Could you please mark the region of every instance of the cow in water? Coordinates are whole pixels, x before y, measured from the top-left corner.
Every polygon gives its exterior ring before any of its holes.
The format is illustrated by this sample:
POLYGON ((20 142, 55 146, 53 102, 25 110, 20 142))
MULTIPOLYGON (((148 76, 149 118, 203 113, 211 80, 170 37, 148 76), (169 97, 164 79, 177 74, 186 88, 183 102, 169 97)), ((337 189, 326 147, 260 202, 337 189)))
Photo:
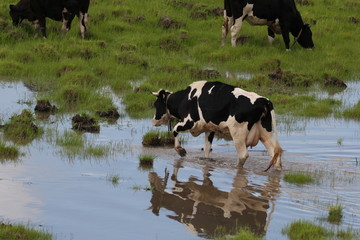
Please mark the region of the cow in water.
POLYGON ((300 14, 296 7, 294 0, 224 0, 224 23, 222 26, 222 45, 224 45, 229 30, 231 34, 231 42, 232 46, 236 46, 237 37, 243 23, 244 19, 252 25, 268 25, 268 37, 270 42, 272 42, 276 34, 281 34, 285 43, 286 50, 290 51, 290 43, 289 32, 295 37, 294 44, 297 42, 303 47, 311 50, 314 46, 312 38, 312 34, 309 23, 305 25, 300 14))
POLYGON ((10 5, 10 15, 13 21, 13 25, 17 26, 25 19, 35 23, 35 36, 38 36, 39 32, 41 31, 44 38, 48 37, 47 36, 46 31, 46 17, 63 23, 62 27, 62 31, 66 32, 70 30, 72 21, 76 14, 80 21, 80 26, 81 36, 83 40, 87 29, 88 15, 88 11, 90 0, 21 0, 15 5, 10 5))
POLYGON ((156 112, 152 122, 154 126, 159 126, 167 123, 173 118, 180 120, 173 128, 173 132, 175 139, 175 149, 181 157, 186 155, 186 150, 182 147, 178 138, 179 132, 188 131, 195 137, 205 132, 205 147, 204 145, 205 158, 209 157, 212 141, 216 132, 220 132, 231 137, 234 141, 238 156, 239 166, 243 166, 248 156, 247 147, 256 146, 259 140, 263 143, 272 159, 266 171, 271 167, 281 168, 281 156, 282 150, 279 144, 276 126, 275 113, 271 101, 252 92, 248 92, 242 89, 220 82, 196 81, 185 89, 174 93, 161 89, 157 92, 152 93, 157 98, 154 104, 156 112))

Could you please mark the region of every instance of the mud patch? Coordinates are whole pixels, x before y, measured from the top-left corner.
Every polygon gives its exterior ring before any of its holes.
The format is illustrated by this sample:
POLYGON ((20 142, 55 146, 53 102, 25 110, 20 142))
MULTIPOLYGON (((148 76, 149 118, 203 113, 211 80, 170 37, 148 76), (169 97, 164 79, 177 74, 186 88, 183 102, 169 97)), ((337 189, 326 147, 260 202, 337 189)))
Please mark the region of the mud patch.
POLYGON ((303 74, 297 74, 289 72, 284 72, 280 67, 274 72, 272 72, 268 74, 268 76, 273 82, 290 87, 296 86, 301 87, 310 87, 311 85, 311 77, 307 75, 303 74))
POLYGON ((167 16, 163 16, 165 17, 160 18, 158 22, 158 26, 159 26, 165 29, 178 28, 185 26, 185 24, 181 22, 174 20, 167 16))
POLYGON ((181 50, 181 46, 188 38, 188 36, 186 32, 184 32, 179 34, 166 37, 160 40, 158 45, 159 47, 160 48, 169 51, 179 51, 181 50))
POLYGON ((56 111, 57 108, 55 106, 50 104, 49 100, 38 100, 36 105, 34 109, 37 112, 50 112, 48 113, 56 111))
POLYGON ((95 119, 84 114, 82 115, 76 114, 72 119, 72 129, 77 131, 94 132, 98 132, 100 131, 100 127, 96 120, 95 119))
POLYGON ((116 58, 117 62, 121 64, 131 64, 140 66, 146 69, 149 65, 148 62, 138 57, 131 53, 127 53, 119 55, 116 58))
POLYGON ((99 117, 106 118, 117 119, 121 116, 120 115, 116 109, 114 108, 112 109, 110 109, 106 111, 97 111, 96 113, 99 117))
POLYGON ((360 22, 360 20, 358 18, 354 17, 350 17, 349 20, 350 23, 359 24, 360 22))
POLYGON ((221 75, 217 70, 205 69, 203 70, 191 70, 191 77, 195 79, 211 79, 220 78, 221 76, 221 75))
POLYGON ((331 87, 340 88, 344 89, 347 88, 347 85, 344 83, 345 82, 335 77, 330 76, 326 74, 324 77, 325 82, 324 85, 326 87, 331 87))
POLYGON ((240 35, 236 40, 236 44, 238 45, 242 45, 249 40, 251 40, 252 36, 248 35, 240 35))

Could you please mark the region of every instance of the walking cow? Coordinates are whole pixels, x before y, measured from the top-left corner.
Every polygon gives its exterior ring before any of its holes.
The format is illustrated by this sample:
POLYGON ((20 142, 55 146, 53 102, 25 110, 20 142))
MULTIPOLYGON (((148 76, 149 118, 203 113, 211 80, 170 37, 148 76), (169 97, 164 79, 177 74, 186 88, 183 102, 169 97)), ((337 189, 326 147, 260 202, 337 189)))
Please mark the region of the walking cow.
POLYGON ((80 22, 80 26, 81 36, 83 40, 87 29, 88 15, 88 11, 90 0, 21 0, 15 5, 10 5, 10 15, 13 21, 13 25, 17 26, 25 19, 35 23, 35 36, 38 36, 40 30, 44 38, 47 38, 46 31, 46 17, 63 23, 62 27, 62 31, 66 32, 70 30, 72 21, 77 14, 80 22))
POLYGON ((226 36, 229 31, 231 32, 231 42, 232 46, 236 45, 237 36, 241 28, 243 21, 246 20, 252 25, 268 25, 268 37, 270 42, 272 42, 276 34, 281 34, 285 43, 286 49, 288 52, 290 49, 290 45, 289 32, 295 37, 294 44, 298 42, 302 47, 310 49, 314 47, 310 25, 304 24, 301 16, 296 7, 294 0, 224 0, 224 23, 222 27, 222 45, 225 45, 226 36))
POLYGON ((240 166, 242 167, 248 157, 247 147, 256 146, 259 140, 263 143, 272 159, 266 171, 271 167, 281 168, 281 156, 282 150, 279 144, 276 127, 275 114, 272 103, 266 98, 262 97, 255 93, 245 91, 239 88, 220 82, 196 81, 185 89, 174 93, 161 89, 157 92, 151 93, 158 98, 154 104, 156 111, 155 115, 152 121, 154 126, 159 126, 168 123, 171 118, 175 118, 180 121, 174 126, 173 132, 175 139, 175 150, 182 156, 186 156, 186 150, 182 147, 178 138, 179 132, 188 131, 195 137, 205 132, 205 147, 204 145, 205 158, 209 157, 212 142, 215 132, 220 132, 226 135, 230 135, 234 142, 237 152, 240 166))

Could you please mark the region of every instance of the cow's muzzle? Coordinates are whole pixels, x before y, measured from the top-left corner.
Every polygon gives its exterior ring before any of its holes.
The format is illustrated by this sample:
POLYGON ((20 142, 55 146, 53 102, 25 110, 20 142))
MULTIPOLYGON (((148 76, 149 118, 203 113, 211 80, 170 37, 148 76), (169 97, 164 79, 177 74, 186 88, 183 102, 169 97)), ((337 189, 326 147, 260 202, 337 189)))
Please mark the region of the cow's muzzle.
POLYGON ((155 126, 160 126, 161 124, 161 120, 152 119, 152 125, 155 126))

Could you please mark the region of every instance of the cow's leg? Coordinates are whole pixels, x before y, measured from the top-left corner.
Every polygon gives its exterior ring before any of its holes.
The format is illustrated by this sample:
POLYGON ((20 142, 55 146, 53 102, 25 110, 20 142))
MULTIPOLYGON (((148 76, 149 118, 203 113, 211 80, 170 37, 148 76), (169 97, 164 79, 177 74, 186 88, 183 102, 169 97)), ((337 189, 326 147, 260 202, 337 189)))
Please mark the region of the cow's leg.
POLYGON ((269 28, 271 27, 268 27, 268 40, 271 45, 274 41, 275 35, 274 31, 269 28))
POLYGON ((280 146, 275 142, 272 132, 268 132, 266 129, 262 128, 261 131, 260 139, 263 144, 266 148, 268 152, 268 153, 272 159, 271 161, 268 169, 265 170, 268 170, 273 164, 276 169, 280 169, 282 168, 281 159, 281 154, 282 150, 280 146))
POLYGON ((190 130, 194 125, 194 123, 189 117, 185 119, 185 120, 178 123, 174 126, 173 132, 175 140, 175 149, 181 157, 187 156, 186 155, 186 150, 183 148, 182 147, 179 138, 179 132, 184 131, 190 130))
POLYGON ((241 168, 243 166, 245 162, 249 155, 247 150, 246 143, 246 138, 249 132, 247 128, 248 123, 246 122, 239 124, 235 124, 231 127, 229 127, 230 133, 233 140, 237 152, 238 158, 238 164, 241 168))
POLYGON ((226 41, 226 37, 231 28, 232 24, 233 26, 234 21, 233 17, 228 17, 226 13, 226 10, 224 10, 224 22, 222 26, 222 34, 221 45, 224 46, 226 41))
POLYGON ((82 39, 86 38, 85 37, 85 34, 87 30, 88 16, 88 15, 89 14, 80 12, 79 16, 80 30, 82 39))
POLYGON ((35 28, 35 36, 33 37, 37 38, 39 36, 40 28, 39 20, 35 20, 34 22, 35 28))
POLYGON ((45 38, 47 38, 46 31, 46 22, 45 17, 43 18, 39 18, 39 26, 41 33, 42 31, 43 38, 47 39, 45 38))
POLYGON ((205 141, 204 148, 205 158, 209 158, 209 156, 211 149, 212 142, 215 134, 215 132, 205 132, 205 141))
POLYGON ((231 43, 234 48, 236 45, 237 37, 240 30, 242 26, 243 20, 243 18, 241 17, 237 19, 236 19, 234 24, 231 27, 231 43))
POLYGON ((285 43, 286 51, 290 51, 290 43, 289 30, 288 26, 280 24, 282 35, 284 42, 285 43))

